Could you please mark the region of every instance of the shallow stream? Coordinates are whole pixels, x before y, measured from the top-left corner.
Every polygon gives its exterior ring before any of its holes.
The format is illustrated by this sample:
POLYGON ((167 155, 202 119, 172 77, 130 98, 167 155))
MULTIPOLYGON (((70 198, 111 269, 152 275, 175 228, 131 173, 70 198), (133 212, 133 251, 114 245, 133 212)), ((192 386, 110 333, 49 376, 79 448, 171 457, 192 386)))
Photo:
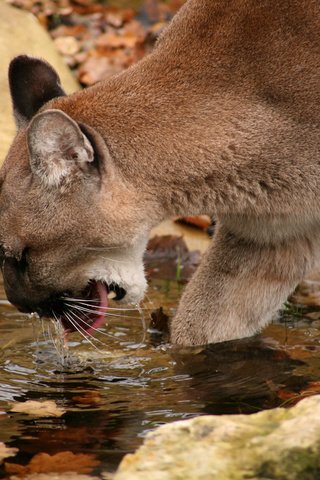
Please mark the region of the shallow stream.
MULTIPOLYGON (((97 476, 103 471, 113 471, 126 453, 131 452, 139 446, 147 432, 162 424, 203 414, 249 413, 281 405, 290 405, 303 396, 320 392, 319 374, 320 368, 320 335, 318 314, 291 307, 285 311, 280 319, 255 338, 224 343, 207 347, 177 349, 168 344, 164 334, 147 331, 150 313, 160 305, 170 317, 174 313, 182 287, 177 274, 176 260, 171 258, 167 263, 161 259, 149 268, 150 286, 144 308, 144 322, 138 311, 120 312, 120 316, 107 318, 107 326, 91 340, 96 347, 78 334, 70 334, 68 350, 55 347, 53 341, 58 336, 49 321, 41 321, 19 313, 6 302, 2 285, 0 292, 0 440, 10 447, 19 448, 17 455, 6 461, 13 463, 27 464, 36 453, 43 452, 51 454, 67 451, 94 454, 99 464, 90 471, 97 476), (59 418, 40 417, 10 412, 11 403, 29 400, 53 400, 67 412, 59 418), (176 279, 169 278, 175 270, 176 279)), ((0 478, 7 475, 2 467, 0 478)))

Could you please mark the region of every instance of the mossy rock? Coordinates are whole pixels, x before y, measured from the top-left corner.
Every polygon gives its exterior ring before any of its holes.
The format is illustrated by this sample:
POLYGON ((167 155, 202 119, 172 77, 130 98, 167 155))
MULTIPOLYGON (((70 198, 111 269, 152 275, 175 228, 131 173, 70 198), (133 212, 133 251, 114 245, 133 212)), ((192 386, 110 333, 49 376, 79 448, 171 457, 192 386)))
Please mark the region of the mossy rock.
POLYGON ((302 400, 298 405, 290 409, 279 408, 248 415, 201 416, 190 420, 175 422, 161 427, 147 435, 144 444, 133 454, 127 455, 122 462, 113 480, 255 480, 312 480, 320 478, 320 395, 302 400))

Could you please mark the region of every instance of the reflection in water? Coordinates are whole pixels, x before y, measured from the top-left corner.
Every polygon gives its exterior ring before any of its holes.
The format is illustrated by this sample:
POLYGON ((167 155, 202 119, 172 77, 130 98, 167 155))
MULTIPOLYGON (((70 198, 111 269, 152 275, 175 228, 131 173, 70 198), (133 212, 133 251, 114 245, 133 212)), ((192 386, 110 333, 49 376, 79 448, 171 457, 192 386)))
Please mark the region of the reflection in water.
MULTIPOLYGON (((280 405, 285 402, 283 392, 297 396, 319 372, 319 333, 310 320, 302 316, 298 321, 291 319, 273 324, 258 337, 199 348, 178 349, 167 344, 159 333, 146 334, 136 312, 126 311, 122 317, 111 318, 101 334, 97 334, 99 351, 75 333, 71 337, 67 354, 63 363, 51 340, 53 332, 50 323, 44 323, 17 312, 4 302, 0 303, 0 440, 20 449, 18 455, 7 462, 26 464, 38 452, 55 453, 70 450, 75 453, 94 453, 101 463, 96 473, 103 470, 114 470, 124 454, 137 448, 147 432, 161 424, 206 413, 248 413, 280 405), (68 411, 60 418, 38 418, 16 413, 7 416, 11 401, 23 401, 29 399, 39 400, 52 399, 68 411)), ((182 287, 175 281, 156 278, 151 281, 144 316, 148 319, 150 311, 161 305, 169 316, 173 315, 182 287)), ((6 299, 1 289, 0 298, 6 299)))
POLYGON ((279 356, 278 351, 273 349, 260 338, 250 338, 209 346, 192 357, 188 354, 175 357, 177 362, 176 369, 189 374, 191 378, 191 382, 187 391, 189 398, 195 398, 204 404, 204 412, 212 414, 253 413, 259 410, 281 405, 281 400, 277 394, 278 390, 290 382, 298 391, 306 381, 304 377, 294 374, 294 370, 305 363, 300 360, 292 360, 289 355, 284 352, 279 356))

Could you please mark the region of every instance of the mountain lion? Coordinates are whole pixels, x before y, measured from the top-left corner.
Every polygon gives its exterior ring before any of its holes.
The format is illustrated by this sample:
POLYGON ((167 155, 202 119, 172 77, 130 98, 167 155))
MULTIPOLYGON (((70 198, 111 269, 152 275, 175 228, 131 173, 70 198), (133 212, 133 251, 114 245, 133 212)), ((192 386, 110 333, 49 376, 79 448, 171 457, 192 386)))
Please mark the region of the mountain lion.
POLYGON ((216 234, 196 273, 186 288, 171 326, 172 342, 186 345, 203 344, 250 336, 265 326, 305 274, 318 265, 320 236, 320 0, 188 0, 159 39, 153 52, 133 67, 88 89, 66 96, 55 71, 43 60, 26 56, 15 57, 9 68, 9 80, 15 117, 18 131, 0 173, 0 225, 1 261, 7 298, 20 310, 58 318, 66 329, 88 331, 101 323, 108 305, 108 295, 113 289, 116 299, 136 303, 143 297, 146 286, 142 259, 150 229, 165 218, 177 215, 208 214, 218 220, 216 234), (87 304, 87 315, 78 309, 87 304))

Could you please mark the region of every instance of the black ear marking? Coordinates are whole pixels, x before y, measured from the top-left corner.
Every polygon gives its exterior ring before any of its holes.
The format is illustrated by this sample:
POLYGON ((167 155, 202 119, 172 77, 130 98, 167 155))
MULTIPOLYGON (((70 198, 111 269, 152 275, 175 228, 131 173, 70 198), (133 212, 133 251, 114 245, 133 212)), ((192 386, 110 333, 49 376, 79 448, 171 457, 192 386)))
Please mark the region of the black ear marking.
POLYGON ((20 55, 12 60, 9 67, 9 82, 14 112, 15 120, 18 128, 26 126, 29 121, 42 106, 48 101, 56 97, 66 95, 61 87, 60 82, 60 78, 56 72, 46 61, 25 55, 20 55))

